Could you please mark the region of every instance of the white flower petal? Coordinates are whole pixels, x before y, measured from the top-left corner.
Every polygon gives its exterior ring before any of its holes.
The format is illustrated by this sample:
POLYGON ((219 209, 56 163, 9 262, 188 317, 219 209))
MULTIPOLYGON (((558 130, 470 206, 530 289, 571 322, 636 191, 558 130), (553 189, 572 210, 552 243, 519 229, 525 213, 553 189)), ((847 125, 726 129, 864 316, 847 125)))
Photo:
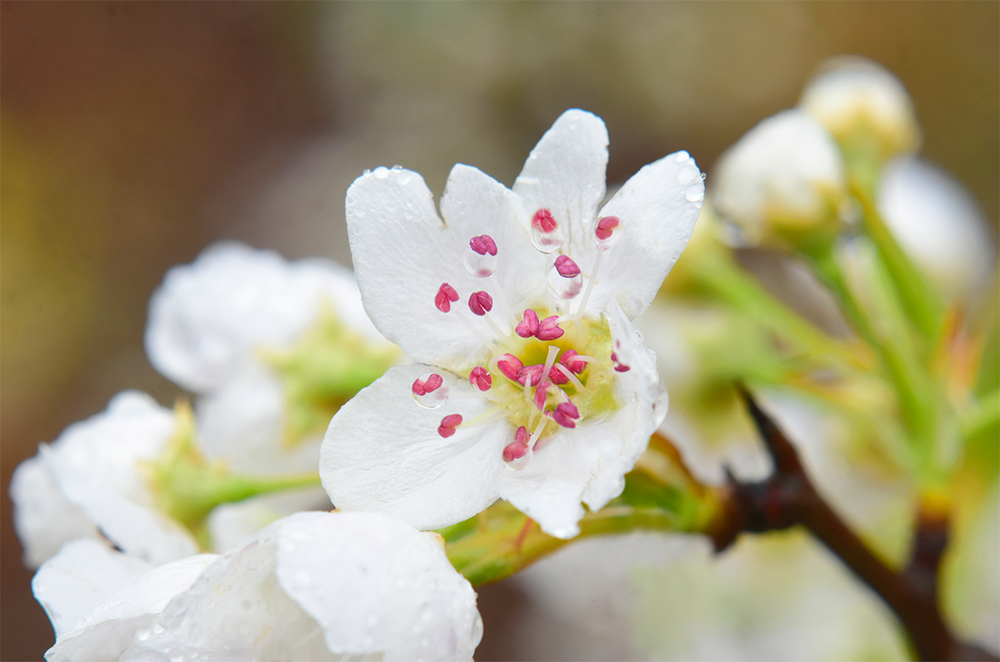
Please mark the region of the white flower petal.
POLYGON ((318 462, 320 437, 305 439, 293 445, 283 445, 285 408, 285 398, 281 384, 271 371, 259 364, 253 363, 247 365, 221 388, 198 400, 196 407, 198 438, 208 457, 225 459, 234 472, 260 475, 269 474, 285 474, 314 471, 318 462))
POLYGON ((14 505, 13 514, 13 523, 24 550, 23 562, 29 567, 36 568, 55 554, 65 543, 78 538, 101 539, 100 535, 93 523, 79 506, 69 501, 60 490, 44 457, 36 456, 21 463, 14 471, 10 485, 10 495, 14 505))
POLYGON ((372 513, 302 513, 283 522, 279 539, 277 577, 283 588, 323 627, 328 648, 335 653, 384 653, 384 660, 470 660, 483 632, 476 606, 476 596, 468 582, 452 568, 440 543, 428 534, 422 533, 389 516, 372 513))
POLYGON ((622 492, 624 485, 624 475, 632 469, 666 412, 666 392, 662 389, 653 353, 645 346, 618 305, 612 301, 607 314, 619 361, 631 369, 617 374, 615 394, 620 406, 613 415, 581 422, 574 430, 563 430, 552 436, 546 445, 537 449, 531 462, 523 469, 502 474, 498 480, 500 495, 539 523, 543 530, 556 537, 571 538, 579 533, 578 521, 583 515, 582 501, 595 511, 622 492))
MULTIPOLYGON (((449 358, 464 361, 484 353, 483 341, 463 324, 459 317, 473 318, 466 303, 472 292, 461 286, 471 280, 463 261, 471 237, 447 227, 437 215, 431 194, 419 174, 407 170, 379 168, 358 178, 348 190, 346 212, 353 261, 366 310, 378 329, 390 340, 397 343, 412 359, 446 364, 449 358), (450 283, 458 292, 460 299, 452 303, 452 312, 442 313, 435 305, 435 297, 443 283, 450 283)), ((508 194, 491 186, 477 197, 502 207, 502 201, 496 198, 508 194)), ((476 320, 472 323, 486 329, 482 321, 476 320)))
POLYGON ((196 555, 157 567, 116 593, 98 607, 72 631, 61 637, 45 655, 47 662, 93 661, 118 660, 134 637, 140 639, 150 636, 155 619, 175 596, 188 589, 208 565, 216 559, 216 555, 196 555))
POLYGON ((530 228, 530 218, 540 208, 548 209, 559 223, 570 229, 570 234, 566 239, 570 253, 579 254, 581 246, 589 245, 597 208, 606 193, 606 169, 608 158, 608 134, 603 120, 589 112, 577 109, 571 109, 563 113, 543 136, 529 156, 512 189, 524 208, 519 217, 526 230, 530 228))
POLYGON ((278 493, 261 495, 237 503, 225 504, 216 507, 209 516, 208 523, 213 551, 227 551, 272 523, 297 512, 316 510, 331 510, 333 507, 327 494, 321 487, 285 491, 278 493))
POLYGON ((149 635, 135 637, 121 660, 173 659, 177 657, 228 660, 341 659, 341 652, 374 655, 373 659, 469 659, 482 634, 472 586, 452 569, 440 545, 429 534, 423 534, 388 516, 356 513, 300 513, 275 523, 219 558, 186 590, 168 604, 149 635))
MULTIPOLYGON (((546 255, 534 249, 528 231, 517 221, 510 193, 504 186, 476 168, 459 164, 452 168, 441 203, 441 211, 449 228, 457 234, 461 245, 460 254, 450 258, 461 272, 461 277, 449 282, 461 293, 484 290, 494 297, 494 316, 503 317, 504 308, 492 279, 473 277, 464 266, 465 256, 470 254, 469 241, 474 237, 486 234, 492 237, 497 245, 495 276, 502 288, 502 294, 515 317, 528 307, 547 297, 545 276, 550 262, 546 255)), ((456 303, 464 306, 467 296, 456 303)), ((518 320, 511 319, 508 325, 513 326, 518 320)), ((483 326, 484 333, 490 332, 483 326)))
POLYGON ((40 445, 40 452, 47 462, 60 489, 69 501, 79 506, 96 527, 123 551, 158 564, 198 553, 198 547, 190 533, 179 524, 158 510, 140 467, 140 462, 156 458, 176 428, 173 412, 159 406, 147 395, 137 392, 124 392, 111 399, 106 412, 70 426, 52 445, 40 445))
POLYGON ((349 511, 376 511, 392 514, 420 529, 436 529, 461 521, 483 510, 497 499, 496 477, 503 471, 502 450, 513 438, 514 432, 505 418, 476 426, 460 425, 453 436, 442 439, 437 430, 444 416, 459 413, 466 423, 489 408, 490 402, 466 380, 428 366, 414 365, 393 368, 341 408, 333 418, 322 445, 319 473, 330 498, 339 509, 349 511), (430 371, 440 374, 450 391, 448 403, 436 409, 426 409, 416 403, 411 394, 412 382, 430 371))
POLYGON ((704 186, 700 171, 692 158, 685 152, 678 152, 646 166, 628 180, 601 210, 600 217, 615 216, 622 222, 612 237, 612 243, 603 256, 590 304, 596 309, 603 310, 612 298, 616 299, 628 318, 634 318, 649 306, 670 270, 691 238, 702 205, 704 186))
POLYGON ((102 604, 119 591, 133 583, 152 569, 151 565, 141 560, 110 549, 107 543, 91 539, 80 539, 67 544, 54 556, 43 564, 32 580, 33 594, 45 610, 53 626, 57 638, 72 631, 102 604))

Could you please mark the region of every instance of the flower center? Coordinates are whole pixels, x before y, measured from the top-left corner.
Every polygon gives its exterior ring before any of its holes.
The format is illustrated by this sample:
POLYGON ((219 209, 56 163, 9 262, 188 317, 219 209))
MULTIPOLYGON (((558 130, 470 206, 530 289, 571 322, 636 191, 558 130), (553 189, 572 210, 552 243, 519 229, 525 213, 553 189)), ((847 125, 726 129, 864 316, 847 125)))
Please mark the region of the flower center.
MULTIPOLYGON (((451 411, 441 419, 437 434, 447 439, 460 427, 470 427, 506 417, 515 431, 513 440, 503 448, 503 460, 514 470, 525 466, 560 428, 573 429, 586 418, 617 410, 613 386, 620 373, 630 369, 617 360, 607 320, 583 316, 600 262, 600 255, 612 245, 612 236, 621 224, 617 217, 599 218, 595 228, 596 258, 584 288, 584 276, 579 265, 565 253, 555 256, 545 278, 548 289, 558 300, 568 301, 583 293, 577 314, 558 316, 544 304, 525 309, 515 318, 493 274, 497 267, 497 255, 501 249, 490 235, 473 236, 463 261, 469 273, 492 284, 493 295, 484 290, 468 293, 468 312, 459 302, 463 297, 449 283, 442 283, 433 295, 434 305, 443 313, 455 315, 492 350, 492 358, 484 365, 476 365, 461 375, 493 404, 486 412, 467 420, 451 411), (487 338, 476 318, 484 320, 494 339, 487 338), (501 304, 494 312, 494 299, 501 304)), ((549 210, 539 209, 531 219, 531 243, 542 253, 553 253, 562 246, 562 227, 549 210)), ((449 390, 440 374, 427 373, 412 384, 413 397, 422 407, 439 408, 449 401, 449 390)))

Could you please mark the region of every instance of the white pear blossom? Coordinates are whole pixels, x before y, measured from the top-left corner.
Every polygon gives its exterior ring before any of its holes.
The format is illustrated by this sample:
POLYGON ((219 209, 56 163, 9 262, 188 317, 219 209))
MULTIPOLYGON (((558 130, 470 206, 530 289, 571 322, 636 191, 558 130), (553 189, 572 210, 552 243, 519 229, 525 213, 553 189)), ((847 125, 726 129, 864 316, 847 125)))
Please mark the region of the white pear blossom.
POLYGON ((389 512, 424 530, 438 528, 469 518, 502 496, 553 535, 575 536, 584 504, 597 510, 622 491, 624 480, 665 413, 666 400, 653 357, 629 321, 647 307, 691 235, 705 191, 700 171, 686 151, 673 154, 642 168, 603 206, 608 137, 603 120, 589 113, 572 109, 561 116, 533 150, 511 191, 472 166, 458 165, 451 172, 438 214, 430 192, 419 174, 400 168, 379 168, 354 181, 347 194, 347 219, 355 268, 365 307, 378 329, 420 364, 393 368, 342 408, 333 418, 323 444, 320 467, 324 486, 339 509, 389 512))
MULTIPOLYGON (((173 267, 151 299, 145 340, 148 355, 155 368, 185 388, 202 396, 195 404, 201 443, 209 457, 227 459, 235 471, 262 474, 301 472, 315 468, 322 429, 332 412, 327 411, 318 430, 306 430, 301 436, 289 430, 290 404, 307 405, 287 392, 287 380, 301 377, 280 374, 268 360, 268 353, 286 351, 324 320, 339 332, 337 344, 347 347, 344 335, 378 353, 394 353, 391 347, 372 325, 364 311, 354 277, 348 269, 320 258, 289 262, 273 251, 256 250, 231 241, 210 246, 192 264, 173 267)), ((344 401, 380 374, 372 366, 373 375, 355 387, 345 385, 344 401)), ((342 364, 333 364, 327 384, 344 377, 347 370, 342 364)))
POLYGON ((984 286, 994 268, 997 253, 996 242, 975 199, 964 187, 943 171, 927 162, 911 157, 902 157, 889 163, 883 172, 877 195, 877 204, 886 224, 902 247, 941 292, 950 299, 968 299, 984 286))
POLYGON ((195 554, 199 550, 195 540, 183 526, 159 510, 140 463, 155 460, 174 433, 176 422, 173 412, 160 406, 146 394, 130 391, 114 396, 105 412, 68 427, 54 443, 40 445, 38 455, 19 466, 11 483, 15 527, 25 549, 25 562, 35 567, 56 552, 63 543, 81 537, 105 537, 125 552, 157 564, 195 554))
POLYGON ((912 100, 903 84, 891 72, 875 62, 858 56, 839 56, 822 63, 819 73, 806 85, 799 103, 800 108, 827 128, 848 151, 861 146, 876 150, 876 156, 883 160, 899 154, 915 152, 920 145, 921 137, 912 100))
MULTIPOLYGON (((222 555, 202 555, 157 568, 135 578, 141 568, 130 568, 133 578, 118 577, 105 568, 118 559, 86 559, 59 563, 76 573, 75 584, 61 579, 57 585, 59 606, 48 600, 49 613, 68 608, 73 618, 63 618, 57 626, 57 642, 47 655, 48 660, 249 660, 341 660, 347 656, 383 660, 470 660, 483 632, 473 589, 450 565, 439 539, 380 513, 300 513, 274 523, 222 555), (89 561, 99 580, 110 575, 113 586, 124 586, 67 630, 67 620, 78 619, 79 607, 90 607, 100 598, 74 587, 84 583, 89 561)), ((55 582, 55 569, 46 564, 35 583, 36 592, 55 582)))
POLYGON ((840 206, 846 194, 847 181, 841 153, 836 143, 823 126, 800 110, 793 109, 781 112, 759 123, 721 156, 713 177, 713 202, 720 215, 734 226, 736 232, 735 243, 754 245, 771 237, 776 232, 802 232, 839 220, 840 206))

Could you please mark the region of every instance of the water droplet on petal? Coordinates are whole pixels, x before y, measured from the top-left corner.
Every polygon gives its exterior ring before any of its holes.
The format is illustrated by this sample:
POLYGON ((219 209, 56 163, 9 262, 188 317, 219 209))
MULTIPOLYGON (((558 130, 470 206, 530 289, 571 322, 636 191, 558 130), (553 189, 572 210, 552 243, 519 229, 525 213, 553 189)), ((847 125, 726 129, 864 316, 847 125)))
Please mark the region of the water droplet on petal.
POLYGON ((495 271, 497 263, 497 256, 488 253, 481 255, 471 249, 465 251, 465 256, 464 260, 466 268, 470 274, 476 277, 481 278, 489 277, 495 271))
POLYGON ((384 179, 388 178, 389 174, 389 170, 384 166, 380 166, 374 170, 372 174, 379 179, 384 179))
POLYGON ((164 630, 163 626, 158 623, 153 625, 152 631, 156 634, 160 634, 164 632, 164 630))
POLYGON ((675 156, 675 161, 678 163, 683 163, 689 160, 690 156, 688 152, 684 151, 679 151, 675 156))
POLYGON ((553 231, 547 232, 533 225, 530 232, 530 236, 532 244, 540 252, 547 254, 551 253, 559 249, 563 243, 563 235, 561 226, 556 227, 553 231))
POLYGON ((704 186, 690 186, 685 191, 684 195, 686 200, 690 202, 701 202, 704 197, 704 186))
MULTIPOLYGON (((450 392, 449 388, 446 384, 442 384, 433 390, 422 395, 411 392, 416 403, 422 407, 428 409, 436 409, 447 403, 450 392)), ((420 376, 420 381, 425 382, 436 373, 427 373, 420 376)))
POLYGON ((144 641, 149 638, 151 633, 149 629, 143 628, 139 628, 135 633, 135 638, 140 641, 144 641))
POLYGON ((557 296, 565 300, 571 299, 577 296, 582 291, 583 281, 582 273, 569 278, 560 275, 556 266, 553 264, 548 273, 546 279, 547 284, 551 291, 557 296))

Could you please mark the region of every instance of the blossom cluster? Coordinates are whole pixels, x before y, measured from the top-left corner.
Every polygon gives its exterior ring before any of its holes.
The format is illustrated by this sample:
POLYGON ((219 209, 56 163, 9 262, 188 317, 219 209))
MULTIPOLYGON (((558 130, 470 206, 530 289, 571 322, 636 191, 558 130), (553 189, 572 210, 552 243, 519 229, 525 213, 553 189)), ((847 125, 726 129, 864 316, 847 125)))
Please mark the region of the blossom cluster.
POLYGON ((531 154, 511 190, 469 165, 454 167, 438 209, 420 175, 398 167, 367 171, 347 192, 347 219, 356 274, 321 259, 289 263, 275 254, 229 243, 209 247, 192 265, 173 268, 151 299, 145 345, 152 365, 192 395, 169 410, 138 391, 116 395, 105 412, 71 427, 16 471, 11 490, 26 563, 39 568, 32 587, 53 622, 57 640, 46 659, 337 659, 344 654, 376 659, 470 659, 483 631, 472 586, 451 566, 436 530, 471 518, 502 497, 560 539, 576 536, 585 507, 595 512, 615 497, 665 414, 667 398, 652 354, 630 322, 648 306, 691 235, 705 194, 700 171, 685 151, 647 165, 605 202, 608 132, 598 116, 572 109, 560 117, 531 154))

